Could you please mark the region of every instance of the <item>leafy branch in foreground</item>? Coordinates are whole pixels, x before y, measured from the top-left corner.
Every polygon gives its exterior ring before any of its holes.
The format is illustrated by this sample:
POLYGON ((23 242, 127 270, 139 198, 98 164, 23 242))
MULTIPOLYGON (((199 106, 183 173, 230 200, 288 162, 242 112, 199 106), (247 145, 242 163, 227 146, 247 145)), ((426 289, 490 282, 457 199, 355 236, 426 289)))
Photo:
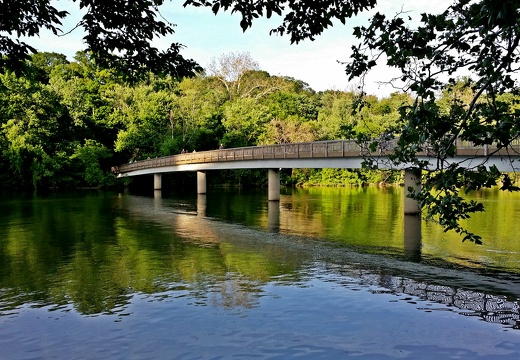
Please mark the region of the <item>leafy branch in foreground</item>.
MULTIPOLYGON (((401 75, 389 82, 397 89, 415 95, 414 105, 405 104, 401 109, 399 121, 381 133, 400 137, 393 161, 396 166, 404 164, 427 171, 421 193, 410 194, 422 203, 427 217, 434 217, 449 230, 465 234, 465 238, 480 243, 480 238, 462 228, 459 221, 475 211, 482 211, 483 207, 464 200, 458 193, 462 187, 467 191, 492 186, 500 181, 504 190, 518 190, 484 160, 478 169, 465 169, 466 165, 454 163, 455 141, 465 141, 482 146, 495 145, 500 154, 515 151, 514 144, 520 132, 519 109, 516 99, 519 92, 517 80, 519 70, 520 4, 517 0, 454 0, 453 4, 440 14, 422 13, 417 27, 412 27, 414 20, 407 12, 401 12, 391 19, 377 12, 367 25, 354 28, 354 34, 359 40, 359 45, 352 47, 351 61, 345 64, 350 80, 358 78, 364 81, 366 74, 381 63, 399 70, 401 75), (431 156, 431 161, 426 161, 417 155, 426 152, 431 156), (466 76, 466 81, 460 82, 461 76, 466 76), (444 98, 444 103, 438 101, 439 97, 444 98)), ((318 1, 274 0, 249 1, 245 0, 187 0, 184 5, 207 6, 216 14, 221 10, 242 14, 241 28, 245 30, 250 27, 255 18, 276 14, 283 17, 283 23, 270 33, 291 35, 291 41, 296 43, 304 39, 312 39, 333 24, 334 18, 342 22, 361 11, 375 7, 375 0, 344 1, 322 0, 318 1)))
POLYGON ((372 9, 376 4, 376 0, 281 0, 260 0, 256 1, 244 0, 185 0, 184 6, 210 7, 215 15, 221 10, 241 14, 240 26, 245 31, 252 26, 253 20, 262 17, 270 18, 275 14, 283 17, 282 24, 271 30, 269 34, 289 35, 291 43, 297 43, 305 39, 314 40, 315 36, 320 34, 328 28, 333 26, 332 20, 336 19, 345 25, 347 20, 362 11, 372 9))
POLYGON ((486 0, 476 1, 458 0, 441 14, 422 14, 419 27, 411 28, 408 14, 401 13, 390 19, 377 12, 368 26, 356 27, 354 33, 362 43, 352 48, 351 62, 345 65, 350 78, 363 77, 384 59, 387 66, 397 68, 401 74, 400 78, 391 80, 392 85, 404 91, 414 93, 416 100, 412 106, 406 105, 401 108, 399 126, 387 130, 400 137, 392 161, 397 165, 403 164, 422 169, 425 173, 421 191, 410 195, 421 203, 427 218, 435 218, 446 230, 453 230, 464 235, 463 239, 481 243, 481 238, 462 227, 459 220, 468 218, 472 213, 484 210, 483 204, 465 200, 459 193, 463 189, 467 192, 496 185, 502 178, 501 189, 512 191, 519 190, 493 166, 487 166, 487 160, 483 159, 480 166, 468 169, 466 163, 455 163, 456 141, 468 142, 485 147, 492 144, 501 154, 516 151, 513 146, 520 133, 519 109, 516 97, 520 91, 516 79, 519 71, 520 3, 514 0, 496 1, 486 0), (432 158, 427 164, 418 154, 428 153, 432 158))
MULTIPOLYGON (((69 0, 79 4, 79 8, 85 13, 75 28, 82 28, 85 32, 84 42, 86 46, 85 51, 92 53, 98 65, 118 71, 120 75, 129 80, 135 81, 147 76, 150 71, 156 74, 168 74, 174 77, 190 76, 201 69, 194 60, 185 59, 180 53, 184 45, 173 42, 167 50, 161 50, 151 45, 153 40, 174 34, 174 24, 161 20, 160 6, 164 4, 164 0, 140 0, 129 2, 125 0, 100 1, 96 0, 69 0)), ((58 10, 56 3, 49 0, 29 0, 25 1, 7 0, 2 2, 0 17, 0 68, 5 68, 20 74, 26 70, 25 63, 31 53, 36 53, 37 49, 30 45, 31 38, 39 36, 43 29, 49 30, 56 36, 63 35, 62 22, 70 13, 58 10)))

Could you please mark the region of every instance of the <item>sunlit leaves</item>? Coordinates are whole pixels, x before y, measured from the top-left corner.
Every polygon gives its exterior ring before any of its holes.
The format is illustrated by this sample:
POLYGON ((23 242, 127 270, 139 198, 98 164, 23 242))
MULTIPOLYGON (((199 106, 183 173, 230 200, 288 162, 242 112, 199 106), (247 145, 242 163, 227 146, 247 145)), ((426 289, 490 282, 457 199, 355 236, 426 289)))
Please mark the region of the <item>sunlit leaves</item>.
POLYGON ((63 108, 59 105, 57 96, 44 85, 32 82, 25 78, 17 77, 11 72, 0 74, 0 86, 4 89, 0 94, 0 107, 3 111, 0 115, 0 136, 5 147, 1 156, 6 159, 8 168, 3 170, 12 175, 7 181, 12 182, 18 186, 31 186, 38 187, 44 184, 55 185, 55 177, 62 167, 58 160, 67 145, 56 141, 68 125, 63 120, 63 108))
MULTIPOLYGON (((459 220, 466 218, 471 213, 484 210, 481 204, 467 202, 458 195, 461 188, 471 191, 496 185, 502 175, 496 169, 482 167, 466 169, 465 165, 454 162, 456 140, 469 141, 476 145, 486 146, 492 144, 506 151, 514 151, 509 147, 519 136, 519 124, 516 112, 517 104, 512 100, 518 92, 518 83, 512 79, 518 78, 520 55, 519 47, 520 35, 520 6, 517 1, 509 0, 499 2, 488 0, 472 1, 460 0, 438 14, 422 14, 419 26, 413 28, 408 14, 401 13, 390 19, 381 14, 374 15, 369 24, 354 28, 354 34, 361 42, 352 48, 351 60, 345 67, 350 78, 362 77, 384 60, 388 66, 398 69, 401 74, 397 79, 389 79, 393 86, 415 93, 415 104, 402 107, 397 125, 389 128, 390 132, 400 138, 393 159, 395 165, 408 164, 427 171, 421 192, 414 195, 422 204, 427 217, 436 219, 448 230, 453 230, 464 235, 464 239, 480 242, 478 235, 469 233, 461 227, 459 220), (428 163, 418 157, 418 153, 430 156, 434 159, 428 163)), ((516 190, 504 176, 504 189, 516 190)))
POLYGON ((226 130, 227 134, 225 138, 226 143, 233 141, 233 146, 239 146, 256 145, 257 139, 264 131, 266 124, 273 118, 270 110, 267 106, 258 104, 254 99, 248 98, 244 98, 225 105, 223 113, 224 117, 222 122, 226 130))

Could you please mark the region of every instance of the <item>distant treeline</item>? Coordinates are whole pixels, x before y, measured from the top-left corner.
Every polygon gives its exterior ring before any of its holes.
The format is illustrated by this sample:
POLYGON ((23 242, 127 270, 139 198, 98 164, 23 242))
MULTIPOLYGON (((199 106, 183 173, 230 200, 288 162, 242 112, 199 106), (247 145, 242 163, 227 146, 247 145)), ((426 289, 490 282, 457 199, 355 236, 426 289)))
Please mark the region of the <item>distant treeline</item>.
MULTIPOLYGON (((399 107, 412 101, 408 94, 396 93, 382 99, 353 92, 333 90, 318 93, 301 81, 287 77, 273 76, 259 69, 257 63, 246 54, 230 54, 213 61, 204 73, 192 78, 177 79, 150 74, 146 80, 136 84, 126 83, 112 71, 99 68, 87 53, 79 52, 71 63, 64 55, 53 53, 40 53, 33 55, 23 76, 7 71, 0 73, 0 177, 4 188, 32 189, 90 187, 112 187, 118 182, 110 171, 111 166, 134 160, 180 153, 185 151, 217 149, 221 144, 227 148, 256 145, 353 138, 360 135, 378 137, 399 120, 399 107)), ((283 182, 293 185, 338 185, 391 182, 398 180, 398 174, 382 171, 334 169, 312 170, 294 170, 283 174, 283 182)), ((259 171, 224 171, 212 180, 223 184, 265 184, 265 176, 259 171)), ((450 101, 440 96, 439 107, 450 101)))

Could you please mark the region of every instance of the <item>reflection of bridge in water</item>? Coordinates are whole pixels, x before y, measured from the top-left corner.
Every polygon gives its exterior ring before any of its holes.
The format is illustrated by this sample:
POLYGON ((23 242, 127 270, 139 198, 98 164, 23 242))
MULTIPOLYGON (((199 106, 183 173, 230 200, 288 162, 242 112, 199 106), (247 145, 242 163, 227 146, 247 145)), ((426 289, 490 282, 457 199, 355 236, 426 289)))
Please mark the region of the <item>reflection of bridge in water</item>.
MULTIPOLYGON (((479 317, 488 322, 511 326, 515 329, 520 329, 520 302, 518 298, 514 298, 501 295, 493 295, 485 292, 469 290, 452 286, 430 284, 412 279, 392 276, 387 276, 369 275, 363 280, 389 289, 394 293, 399 294, 401 293, 417 297, 422 301, 427 301, 447 305, 449 308, 438 309, 430 307, 419 307, 418 309, 426 311, 456 311, 459 315, 479 317)), ((417 303, 411 299, 404 299, 407 301, 417 303)))
MULTIPOLYGON (((251 169, 268 169, 268 200, 277 202, 280 198, 280 168, 335 168, 356 169, 361 168, 364 160, 369 157, 375 160, 381 169, 404 170, 405 189, 412 187, 417 190, 420 185, 420 172, 406 164, 395 167, 389 160, 388 156, 392 153, 397 140, 381 141, 377 152, 370 152, 369 147, 352 140, 344 140, 285 144, 204 151, 170 156, 153 159, 149 159, 121 165, 111 169, 120 177, 154 174, 154 190, 162 189, 161 173, 197 171, 197 193, 202 194, 206 193, 206 172, 210 170, 251 169)), ((473 168, 480 165, 495 166, 502 172, 511 172, 520 170, 520 166, 515 161, 520 158, 520 144, 512 145, 511 149, 498 149, 493 146, 480 147, 457 139, 455 157, 445 160, 469 168, 473 168)), ((419 213, 419 207, 416 201, 407 197, 405 192, 404 213, 419 213)), ((420 159, 430 162, 432 169, 436 166, 436 157, 426 151, 417 154, 420 159)))
MULTIPOLYGON (((366 254, 353 249, 334 246, 329 248, 325 242, 319 241, 320 251, 311 243, 302 243, 297 236, 279 234, 280 206, 269 206, 266 231, 272 234, 265 237, 266 232, 225 223, 206 218, 206 195, 199 195, 197 199, 196 210, 177 212, 166 204, 167 199, 156 198, 126 197, 128 211, 150 221, 171 226, 173 231, 184 237, 205 243, 217 244, 222 243, 239 244, 259 252, 265 252, 266 258, 277 258, 278 254, 296 253, 299 260, 291 262, 295 272, 303 271, 310 266, 314 268, 323 266, 328 274, 332 273, 339 274, 331 277, 340 285, 357 290, 362 286, 374 294, 391 294, 396 296, 396 301, 405 301, 417 306, 419 311, 450 311, 463 316, 477 317, 487 322, 497 323, 520 330, 520 278, 512 273, 502 279, 480 274, 470 269, 464 270, 435 266, 422 262, 420 256, 420 232, 418 238, 416 229, 420 227, 420 219, 410 215, 408 223, 405 216, 404 242, 405 260, 399 259, 377 254, 366 254), (443 305, 436 308, 435 304, 443 305)), ((276 282, 278 275, 273 278, 261 282, 276 282)), ((290 212, 283 216, 291 216, 290 212)))

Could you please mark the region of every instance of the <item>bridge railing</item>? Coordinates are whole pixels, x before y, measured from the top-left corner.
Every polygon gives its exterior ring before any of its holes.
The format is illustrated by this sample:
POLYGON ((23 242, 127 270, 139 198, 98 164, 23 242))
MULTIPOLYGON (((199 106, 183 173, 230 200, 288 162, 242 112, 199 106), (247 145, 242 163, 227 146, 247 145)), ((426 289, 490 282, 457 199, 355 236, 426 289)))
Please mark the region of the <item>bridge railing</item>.
POLYGON ((337 140, 335 141, 329 141, 283 144, 224 149, 195 152, 168 156, 157 158, 138 161, 125 164, 113 168, 113 172, 128 172, 142 169, 189 164, 193 164, 251 160, 280 159, 314 158, 359 156, 363 153, 361 148, 354 140, 337 140))
MULTIPOLYGON (((143 160, 125 164, 111 168, 116 173, 122 173, 145 169, 178 165, 253 160, 282 159, 327 158, 356 157, 370 155, 374 156, 388 154, 392 152, 397 142, 397 138, 387 141, 380 141, 377 153, 370 153, 368 146, 362 146, 353 140, 341 140, 283 144, 224 149, 195 152, 168 156, 152 159, 143 160)), ((496 145, 483 146, 475 146, 472 142, 456 139, 457 155, 464 156, 485 156, 496 152, 497 155, 507 155, 507 149, 501 149, 498 153, 496 145)), ((516 154, 520 154, 520 140, 516 139, 511 145, 509 151, 514 150, 516 154)), ((435 155, 425 150, 421 155, 435 155)))

